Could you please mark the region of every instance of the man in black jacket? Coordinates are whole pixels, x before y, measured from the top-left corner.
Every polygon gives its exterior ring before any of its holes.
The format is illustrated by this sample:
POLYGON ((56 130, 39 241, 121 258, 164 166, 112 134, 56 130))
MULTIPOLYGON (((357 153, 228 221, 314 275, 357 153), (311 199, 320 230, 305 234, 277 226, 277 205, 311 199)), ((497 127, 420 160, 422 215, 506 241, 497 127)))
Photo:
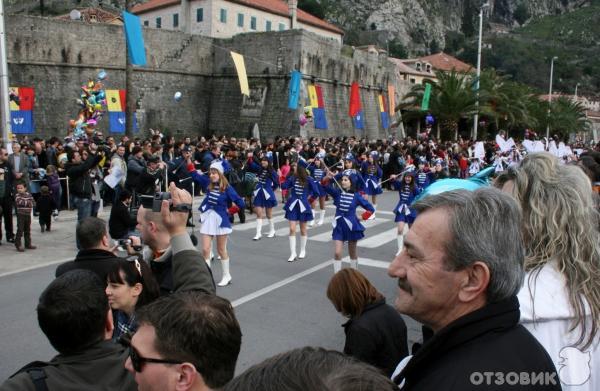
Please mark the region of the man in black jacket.
POLYGON ((73 200, 73 204, 78 210, 77 216, 78 222, 91 215, 92 182, 89 171, 101 161, 102 155, 92 153, 86 160, 82 160, 80 151, 74 151, 69 154, 69 162, 66 166, 66 172, 70 180, 69 189, 73 200))
POLYGON ((1 391, 78 390, 137 390, 134 377, 122 367, 129 353, 126 347, 111 341, 114 325, 103 282, 94 274, 89 271, 78 270, 69 272, 54 280, 41 294, 37 308, 37 313, 39 325, 51 344, 60 354, 47 362, 36 361, 24 367, 0 386, 1 391))
POLYGON ((512 198, 495 189, 485 188, 472 192, 458 190, 425 197, 414 206, 419 215, 405 238, 404 248, 389 267, 389 275, 397 278, 399 289, 395 307, 402 313, 408 315, 432 329, 434 333, 412 357, 401 362, 392 378, 404 390, 560 390, 561 386, 554 365, 548 354, 535 338, 519 322, 520 314, 517 294, 523 282, 524 247, 520 227, 521 215, 519 207, 512 198))
POLYGON ((125 189, 120 192, 118 203, 117 202, 112 206, 109 219, 109 234, 114 240, 125 239, 129 236, 130 231, 134 229, 137 223, 135 217, 132 217, 129 208, 132 200, 132 196, 129 190, 125 189))
POLYGON ((106 284, 108 273, 118 261, 123 259, 116 256, 112 251, 111 242, 106 229, 106 221, 95 217, 88 217, 77 224, 76 235, 81 246, 81 249, 74 260, 59 265, 56 270, 56 278, 71 270, 80 269, 88 270, 93 272, 106 284))
MULTIPOLYGON (((0 220, 4 219, 4 223, 6 238, 7 242, 14 242, 14 238, 12 214, 13 204, 12 200, 13 188, 13 174, 12 167, 8 161, 8 154, 6 148, 0 148, 0 220)), ((2 238, 2 233, 1 220, 0 223, 0 245, 2 238)))

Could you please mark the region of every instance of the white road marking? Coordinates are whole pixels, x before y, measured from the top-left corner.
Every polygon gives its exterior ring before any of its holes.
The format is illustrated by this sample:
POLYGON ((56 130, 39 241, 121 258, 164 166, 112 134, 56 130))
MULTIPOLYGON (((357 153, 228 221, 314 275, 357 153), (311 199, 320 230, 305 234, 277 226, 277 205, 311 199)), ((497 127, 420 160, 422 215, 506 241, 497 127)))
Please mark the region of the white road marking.
POLYGON ((368 236, 364 239, 358 242, 358 247, 369 248, 375 248, 380 246, 386 243, 396 239, 397 235, 397 227, 392 229, 388 230, 373 236, 368 236))
POLYGON ((74 259, 74 257, 70 257, 72 258, 68 258, 57 260, 51 261, 40 264, 38 264, 15 270, 7 272, 0 274, 0 278, 23 272, 29 271, 48 266, 66 262, 74 259))

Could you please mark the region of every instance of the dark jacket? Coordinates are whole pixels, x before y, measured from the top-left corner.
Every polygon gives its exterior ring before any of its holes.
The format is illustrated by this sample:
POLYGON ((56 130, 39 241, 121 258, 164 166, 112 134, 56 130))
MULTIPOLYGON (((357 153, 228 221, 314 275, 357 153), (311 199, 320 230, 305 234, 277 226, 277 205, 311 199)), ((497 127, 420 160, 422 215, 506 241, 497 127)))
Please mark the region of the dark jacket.
POLYGON ((506 300, 487 305, 456 320, 435 334, 418 350, 394 381, 399 385, 404 377, 405 384, 402 390, 549 390, 561 390, 560 382, 551 358, 540 344, 519 322, 520 315, 518 299, 514 296, 506 300), (497 379, 510 373, 547 374, 554 377, 555 385, 526 384, 520 383, 509 385, 505 382, 501 384, 496 384, 497 379), (485 373, 494 373, 489 382, 483 377, 485 373))
POLYGON ((13 179, 14 181, 12 167, 8 161, 5 162, 0 162, 0 169, 3 171, 0 175, 0 199, 6 197, 10 198, 12 193, 13 187, 13 179))
MULTIPOLYGON (((107 340, 96 344, 79 353, 58 355, 46 363, 39 362, 36 367, 42 367, 46 376, 45 382, 49 391, 112 390, 118 391, 137 390, 137 386, 132 375, 123 367, 129 351, 123 346, 107 340)), ((21 391, 26 390, 37 391, 28 373, 20 372, 9 379, 0 386, 1 391, 21 391)))
POLYGON ((149 195, 154 195, 156 191, 156 185, 162 183, 164 179, 164 172, 161 168, 151 173, 147 167, 139 176, 135 190, 138 194, 149 195))
POLYGON ((343 325, 345 330, 346 338, 344 353, 374 366, 384 371, 387 377, 391 376, 399 362, 408 355, 407 334, 407 328, 400 314, 392 307, 386 304, 385 298, 366 306, 361 315, 351 319, 343 325))
POLYGON ((135 189, 139 180, 139 176, 146 170, 146 162, 143 157, 141 158, 137 158, 132 154, 128 159, 127 167, 126 186, 129 189, 135 189))
POLYGON ((89 174, 89 170, 98 164, 102 158, 100 155, 91 155, 84 161, 79 164, 68 163, 66 167, 66 172, 70 181, 69 185, 71 194, 74 196, 82 198, 92 198, 92 182, 89 174))
POLYGON ((131 217, 128 207, 119 200, 111 209, 108 226, 109 226, 109 232, 110 236, 114 239, 124 239, 128 235, 129 231, 135 227, 137 223, 136 219, 131 217))
POLYGON ((58 277, 67 272, 73 270, 89 270, 97 274, 103 282, 106 282, 108 273, 117 262, 124 259, 116 256, 112 253, 108 251, 100 249, 90 249, 86 250, 80 250, 74 260, 62 264, 57 267, 55 276, 58 277))

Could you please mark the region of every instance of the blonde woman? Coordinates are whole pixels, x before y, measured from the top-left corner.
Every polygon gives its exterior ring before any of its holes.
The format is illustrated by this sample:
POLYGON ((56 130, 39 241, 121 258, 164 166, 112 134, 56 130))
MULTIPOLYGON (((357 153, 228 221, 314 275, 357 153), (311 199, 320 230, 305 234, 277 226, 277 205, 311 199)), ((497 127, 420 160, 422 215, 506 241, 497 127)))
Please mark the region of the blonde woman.
POLYGON ((208 174, 201 174, 194 170, 193 165, 188 168, 193 178, 202 188, 206 195, 200 207, 202 228, 201 226, 203 255, 210 267, 210 255, 212 247, 212 241, 216 236, 217 246, 217 250, 221 263, 223 272, 222 279, 217 285, 222 287, 231 283, 232 279, 230 272, 229 258, 227 250, 227 239, 232 230, 228 215, 228 206, 234 203, 241 209, 245 208, 245 203, 228 182, 224 174, 225 170, 222 161, 212 161, 208 174))
POLYGON ((535 153, 526 157, 518 167, 511 169, 500 177, 497 186, 510 193, 519 201, 523 210, 523 231, 526 249, 525 269, 527 273, 524 285, 519 294, 521 321, 546 349, 553 360, 562 383, 563 390, 596 390, 600 389, 600 284, 600 234, 598 228, 599 216, 595 206, 590 180, 579 167, 572 165, 563 165, 550 153, 535 153))

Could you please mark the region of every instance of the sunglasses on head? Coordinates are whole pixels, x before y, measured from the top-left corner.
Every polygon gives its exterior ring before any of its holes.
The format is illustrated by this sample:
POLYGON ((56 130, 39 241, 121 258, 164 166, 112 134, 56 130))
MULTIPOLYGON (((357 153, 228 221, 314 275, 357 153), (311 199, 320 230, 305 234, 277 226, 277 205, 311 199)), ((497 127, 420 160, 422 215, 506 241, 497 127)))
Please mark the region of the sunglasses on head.
POLYGON ((142 372, 142 365, 145 363, 173 364, 182 364, 184 361, 169 360, 152 358, 148 358, 140 356, 136 349, 129 343, 129 357, 131 361, 133 368, 135 372, 142 372))

